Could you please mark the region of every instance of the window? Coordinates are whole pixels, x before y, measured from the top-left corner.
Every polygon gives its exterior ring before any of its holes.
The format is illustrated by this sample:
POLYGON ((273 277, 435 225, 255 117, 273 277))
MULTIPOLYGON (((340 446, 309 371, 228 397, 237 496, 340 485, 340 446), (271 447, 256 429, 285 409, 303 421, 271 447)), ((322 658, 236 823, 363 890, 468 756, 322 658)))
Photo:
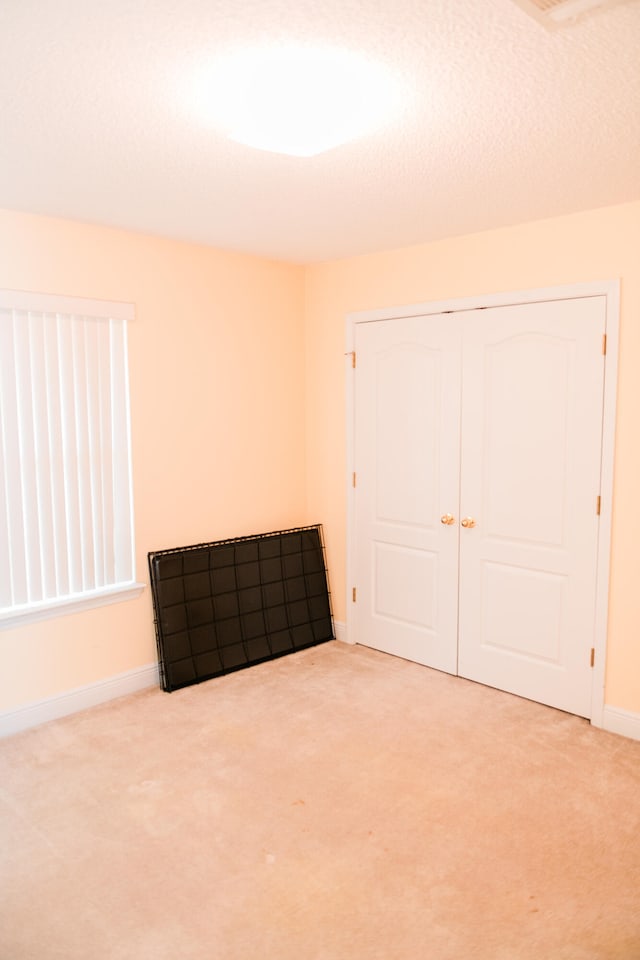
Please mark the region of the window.
POLYGON ((3 627, 116 600, 142 589, 135 581, 127 360, 127 321, 133 318, 133 305, 0 290, 0 620, 3 627))

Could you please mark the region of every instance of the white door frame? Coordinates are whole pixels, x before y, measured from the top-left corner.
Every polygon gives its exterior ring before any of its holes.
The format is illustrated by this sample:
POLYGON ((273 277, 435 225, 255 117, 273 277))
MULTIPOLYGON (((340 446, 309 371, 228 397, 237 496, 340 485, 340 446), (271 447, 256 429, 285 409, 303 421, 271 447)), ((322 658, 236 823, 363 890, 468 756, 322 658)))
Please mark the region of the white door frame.
POLYGON ((600 485, 601 506, 598 544, 595 619, 595 658, 592 682, 591 724, 602 728, 604 720, 604 692, 607 646, 607 634, 612 516, 615 430, 619 335, 620 281, 612 280, 484 295, 352 313, 346 319, 347 495, 347 595, 346 640, 355 643, 352 592, 354 586, 355 492, 353 485, 355 453, 355 391, 352 365, 355 347, 356 324, 416 316, 482 309, 482 308, 598 296, 606 297, 606 328, 607 344, 605 362, 603 408, 602 457, 600 485))

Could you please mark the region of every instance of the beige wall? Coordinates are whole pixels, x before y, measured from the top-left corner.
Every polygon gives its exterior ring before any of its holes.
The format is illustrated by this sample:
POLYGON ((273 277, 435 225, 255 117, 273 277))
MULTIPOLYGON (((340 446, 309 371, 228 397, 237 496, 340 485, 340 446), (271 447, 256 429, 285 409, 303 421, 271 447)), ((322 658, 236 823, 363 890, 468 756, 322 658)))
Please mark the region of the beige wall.
MULTIPOLYGON (((640 512, 635 504, 640 481, 640 446, 636 439, 636 416, 640 406, 640 202, 406 249, 301 268, 127 232, 0 211, 0 287, 135 302, 137 313, 129 338, 138 579, 147 580, 146 555, 149 550, 313 522, 324 523, 334 614, 345 620, 346 467, 345 462, 345 316, 357 310, 585 281, 621 278, 622 306, 609 642, 606 703, 640 713, 640 591, 635 578, 640 538, 640 512)), ((135 600, 0 633, 0 713, 149 663, 156 659, 149 589, 135 600)))
POLYGON ((640 404, 640 202, 383 253, 312 266, 306 272, 306 390, 307 489, 309 517, 324 522, 335 618, 345 620, 346 462, 345 376, 349 375, 345 359, 345 315, 360 310, 596 280, 621 279, 621 324, 610 606, 605 700, 609 705, 640 713, 640 588, 636 576, 640 551, 640 510, 637 505, 640 486, 640 445, 637 438, 640 404))
MULTIPOLYGON (((134 302, 137 315, 129 330, 133 469, 138 580, 147 581, 146 554, 150 550, 293 526, 304 522, 304 477, 303 278, 302 268, 127 232, 0 211, 0 287, 134 302)), ((156 657, 150 589, 137 599, 0 633, 0 711, 48 697, 152 662, 156 657)))

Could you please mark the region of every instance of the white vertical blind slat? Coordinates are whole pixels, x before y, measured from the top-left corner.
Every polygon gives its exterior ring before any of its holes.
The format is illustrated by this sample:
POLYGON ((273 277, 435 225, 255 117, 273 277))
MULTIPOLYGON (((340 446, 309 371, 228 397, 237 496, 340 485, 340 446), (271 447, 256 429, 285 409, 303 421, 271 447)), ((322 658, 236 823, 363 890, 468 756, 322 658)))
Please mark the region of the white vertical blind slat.
POLYGON ((0 310, 0 607, 10 605, 12 601, 13 589, 10 559, 10 542, 8 486, 8 475, 6 426, 3 412, 5 408, 4 395, 7 385, 5 381, 5 366, 9 355, 7 329, 7 311, 0 310))
POLYGON ((33 433, 35 497, 32 507, 37 534, 41 576, 39 593, 32 598, 40 600, 56 597, 55 554, 52 491, 52 472, 49 430, 49 417, 46 378, 46 345, 45 340, 48 318, 42 314, 31 313, 29 317, 32 407, 32 429, 33 433))
POLYGON ((66 530, 65 477, 64 472, 62 414, 60 385, 58 373, 61 361, 59 353, 58 331, 58 319, 56 315, 49 315, 44 326, 47 425, 49 441, 50 467, 50 490, 53 532, 52 556, 55 576, 55 596, 68 595, 70 591, 69 569, 66 530))
POLYGON ((126 325, 124 321, 111 319, 111 351, 113 356, 121 358, 120 363, 112 363, 111 370, 112 445, 114 452, 112 467, 114 507, 114 543, 116 562, 116 579, 123 582, 132 581, 134 574, 132 539, 133 521, 131 503, 131 479, 130 474, 128 389, 126 359, 126 325))
POLYGON ((100 377, 98 331, 101 322, 97 320, 91 323, 84 323, 85 343, 85 387, 87 424, 88 456, 92 542, 93 588, 104 585, 104 570, 102 550, 102 493, 100 453, 101 449, 100 408, 99 396, 100 386, 100 377))
POLYGON ((0 313, 0 418, 2 467, 0 471, 1 494, 0 513, 0 606, 10 606, 15 603, 27 602, 26 566, 22 525, 21 488, 19 465, 19 448, 16 419, 10 412, 16 408, 15 354, 13 324, 13 310, 3 309, 0 313))
POLYGON ((111 379, 110 372, 113 366, 118 364, 118 358, 111 353, 111 321, 100 322, 98 339, 99 351, 100 386, 99 394, 100 416, 100 455, 102 467, 101 474, 102 498, 101 502, 102 510, 102 559, 105 582, 113 582, 115 577, 113 477, 114 451, 112 439, 111 400, 111 379))
POLYGON ((28 602, 38 602, 42 595, 42 572, 39 545, 39 535, 37 511, 37 491, 36 476, 37 466, 36 449, 33 425, 33 391, 31 367, 32 357, 31 317, 28 313, 22 322, 14 324, 16 351, 16 371, 18 416, 17 420, 18 436, 24 547, 26 557, 27 597, 28 602))
POLYGON ((92 590, 94 585, 94 555, 91 498, 90 426, 88 413, 86 359, 86 324, 82 318, 72 317, 74 405, 77 451, 77 479, 79 499, 77 520, 80 536, 80 552, 83 590, 92 590))
POLYGON ((59 314, 56 319, 59 364, 58 377, 58 390, 60 398, 62 441, 62 464, 65 507, 65 540, 69 590, 70 594, 80 593, 83 588, 81 531, 78 519, 80 512, 80 497, 78 481, 78 448, 76 428, 74 380, 73 333, 71 317, 59 314))
MULTIPOLYGON (((4 440, 7 448, 6 471, 7 482, 9 541, 12 572, 12 604, 28 603, 29 591, 25 508, 23 490, 20 447, 20 425, 18 416, 8 416, 3 412, 4 430, 4 440)), ((26 331, 27 315, 12 312, 10 320, 10 334, 11 346, 3 374, 4 389, 2 401, 4 411, 12 410, 19 411, 20 388, 18 370, 18 357, 20 353, 20 330, 26 331)))

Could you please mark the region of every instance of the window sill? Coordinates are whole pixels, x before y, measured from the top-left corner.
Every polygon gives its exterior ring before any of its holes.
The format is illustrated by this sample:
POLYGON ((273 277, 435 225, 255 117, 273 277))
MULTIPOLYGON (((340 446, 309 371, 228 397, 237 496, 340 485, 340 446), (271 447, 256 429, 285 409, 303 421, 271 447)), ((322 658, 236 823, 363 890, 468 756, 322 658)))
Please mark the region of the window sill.
POLYGON ((7 629, 25 625, 42 620, 55 618, 105 605, 129 600, 140 596, 145 587, 143 583, 131 582, 56 600, 45 601, 37 604, 27 604, 12 609, 0 614, 0 629, 7 629))

